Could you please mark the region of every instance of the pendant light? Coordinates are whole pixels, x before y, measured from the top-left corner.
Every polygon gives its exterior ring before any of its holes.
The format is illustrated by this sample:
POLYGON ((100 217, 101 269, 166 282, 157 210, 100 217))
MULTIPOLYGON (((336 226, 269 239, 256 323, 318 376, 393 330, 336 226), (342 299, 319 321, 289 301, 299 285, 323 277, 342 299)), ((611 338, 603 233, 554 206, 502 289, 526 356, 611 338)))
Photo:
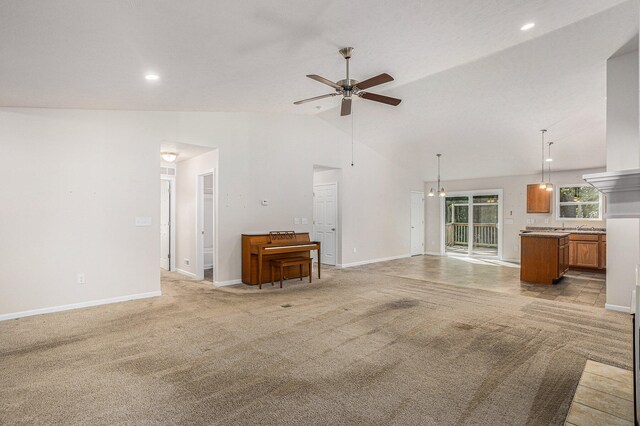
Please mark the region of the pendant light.
POLYGON ((541 150, 542 152, 541 175, 541 178, 540 189, 546 189, 547 185, 544 178, 545 154, 544 156, 545 146, 545 133, 547 132, 546 128, 541 130, 542 140, 541 150))
POLYGON ((553 185, 551 182, 551 146, 552 146, 554 142, 548 142, 548 155, 547 159, 548 169, 548 181, 546 184, 546 190, 551 192, 552 190, 553 192, 553 185))
MULTIPOLYGON (((437 192, 440 197, 445 197, 446 193, 444 189, 441 185, 440 174, 440 158, 443 154, 437 154, 438 169, 437 186, 438 190, 437 192)), ((433 197, 436 193, 432 187, 429 192, 428 196, 433 197)))

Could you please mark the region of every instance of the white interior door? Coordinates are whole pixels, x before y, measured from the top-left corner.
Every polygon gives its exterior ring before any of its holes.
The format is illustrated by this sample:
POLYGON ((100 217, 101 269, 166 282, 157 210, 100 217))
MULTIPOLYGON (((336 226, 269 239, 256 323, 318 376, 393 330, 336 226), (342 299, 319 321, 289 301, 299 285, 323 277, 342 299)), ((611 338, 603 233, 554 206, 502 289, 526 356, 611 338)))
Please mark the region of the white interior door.
POLYGON ((171 181, 162 179, 160 187, 160 199, 161 203, 160 220, 160 267, 166 270, 170 270, 170 261, 171 231, 170 227, 171 219, 171 181))
POLYGON ((338 211, 337 186, 336 182, 329 184, 314 185, 314 229, 315 239, 321 243, 321 264, 336 265, 337 251, 337 240, 336 236, 338 211))
POLYGON ((424 254, 424 192, 411 192, 411 256, 424 254))

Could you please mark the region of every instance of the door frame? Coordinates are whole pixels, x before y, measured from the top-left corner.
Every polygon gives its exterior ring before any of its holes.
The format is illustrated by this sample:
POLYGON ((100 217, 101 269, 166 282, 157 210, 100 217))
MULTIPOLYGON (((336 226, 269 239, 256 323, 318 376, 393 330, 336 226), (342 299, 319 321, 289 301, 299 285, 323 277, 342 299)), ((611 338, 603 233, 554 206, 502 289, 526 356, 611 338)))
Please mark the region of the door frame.
POLYGON ((208 175, 213 176, 213 231, 213 284, 217 283, 218 275, 218 203, 218 184, 217 169, 213 168, 208 170, 197 173, 195 178, 196 198, 196 212, 195 231, 196 257, 195 274, 197 280, 204 280, 204 239, 201 232, 204 222, 204 177, 208 175))
MULTIPOLYGON (((316 228, 315 223, 316 219, 315 214, 315 188, 318 186, 335 186, 335 190, 336 198, 335 208, 336 228, 334 241, 335 265, 331 266, 337 266, 342 262, 338 260, 339 254, 338 249, 339 247, 338 240, 340 237, 341 228, 340 225, 340 203, 338 182, 328 182, 324 183, 313 184, 313 195, 312 199, 313 205, 312 229, 313 235, 313 239, 316 240, 316 228)), ((321 259, 318 259, 318 263, 321 263, 321 259)))
POLYGON ((169 236, 170 240, 169 248, 170 254, 169 271, 176 271, 176 228, 175 224, 176 220, 175 212, 176 206, 176 190, 175 186, 176 181, 175 176, 161 175, 161 181, 164 180, 169 181, 170 187, 170 191, 169 212, 170 218, 169 222, 170 230, 169 236))
POLYGON ((425 195, 424 191, 410 191, 410 230, 409 228, 410 236, 410 256, 424 255, 426 250, 425 243, 426 239, 425 234, 425 217, 426 219, 425 210, 425 195), (422 201, 422 211, 423 209, 422 218, 422 252, 414 254, 412 251, 413 246, 412 241, 411 229, 412 217, 412 200, 413 194, 420 194, 422 201))
POLYGON ((498 195, 498 221, 497 225, 498 231, 498 247, 497 260, 503 260, 503 215, 504 193, 503 189, 489 189, 487 190, 477 190, 463 191, 447 192, 445 197, 440 197, 440 254, 444 256, 456 256, 456 254, 450 254, 446 252, 445 231, 445 219, 446 221, 445 203, 446 197, 450 196, 455 197, 465 196, 469 197, 469 215, 468 238, 469 243, 468 251, 466 256, 470 257, 485 258, 496 258, 496 256, 491 256, 476 254, 472 254, 473 244, 473 206, 472 197, 478 195, 498 195))

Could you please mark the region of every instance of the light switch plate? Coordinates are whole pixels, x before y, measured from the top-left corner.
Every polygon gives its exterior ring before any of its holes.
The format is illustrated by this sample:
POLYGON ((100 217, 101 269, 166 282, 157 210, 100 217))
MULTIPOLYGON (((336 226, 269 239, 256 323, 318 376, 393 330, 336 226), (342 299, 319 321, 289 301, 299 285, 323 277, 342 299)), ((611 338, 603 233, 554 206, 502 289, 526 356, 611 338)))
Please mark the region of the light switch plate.
POLYGON ((140 227, 152 226, 151 225, 151 221, 152 221, 151 217, 136 217, 135 220, 135 226, 140 227))
POLYGON ((308 223, 308 218, 302 218, 302 222, 300 223, 304 224, 308 224, 309 222, 308 223))
POLYGON ((301 223, 301 219, 297 217, 295 218, 294 219, 294 223, 295 225, 299 225, 301 223))

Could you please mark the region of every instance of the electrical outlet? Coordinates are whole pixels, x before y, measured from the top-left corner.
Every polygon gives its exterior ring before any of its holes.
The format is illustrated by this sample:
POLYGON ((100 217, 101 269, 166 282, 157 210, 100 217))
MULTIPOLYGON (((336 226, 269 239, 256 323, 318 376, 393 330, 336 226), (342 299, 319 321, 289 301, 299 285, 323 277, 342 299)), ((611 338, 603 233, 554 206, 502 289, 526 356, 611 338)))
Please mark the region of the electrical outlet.
POLYGON ((298 217, 294 218, 294 223, 295 225, 299 225, 300 223, 300 219, 301 218, 298 217))
POLYGON ((355 247, 353 249, 353 253, 356 253, 357 251, 355 247))
POLYGON ((304 224, 308 224, 308 218, 302 218, 302 219, 301 223, 304 224))
POLYGON ((86 282, 85 278, 85 274, 83 273, 77 273, 77 284, 85 284, 86 282))
POLYGON ((184 258, 184 260, 183 260, 185 265, 188 266, 190 266, 190 259, 184 258))
POLYGON ((549 219, 547 218, 545 218, 544 223, 547 224, 549 223, 549 219))

